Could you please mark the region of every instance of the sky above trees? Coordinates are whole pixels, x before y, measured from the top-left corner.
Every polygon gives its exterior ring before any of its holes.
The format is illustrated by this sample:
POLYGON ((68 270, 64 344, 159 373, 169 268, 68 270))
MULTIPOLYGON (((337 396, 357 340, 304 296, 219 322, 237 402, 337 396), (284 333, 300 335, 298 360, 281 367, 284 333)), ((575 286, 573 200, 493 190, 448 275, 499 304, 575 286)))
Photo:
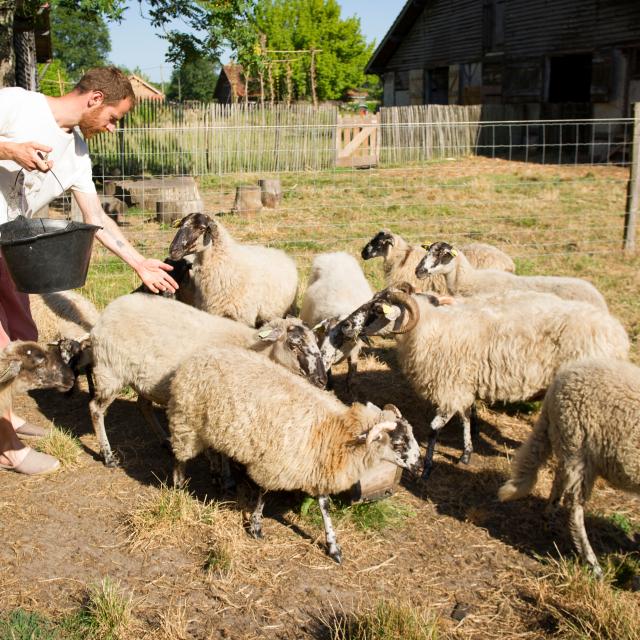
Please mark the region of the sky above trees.
MULTIPOLYGON (((167 44, 140 14, 135 2, 132 6, 125 12, 123 23, 110 25, 111 47, 110 59, 113 63, 131 68, 138 67, 144 71, 147 76, 156 82, 163 81, 168 84, 173 66, 164 60, 167 44)), ((361 30, 368 42, 375 40, 379 43, 405 4, 405 0, 338 0, 341 10, 342 19, 355 15, 360 18, 361 30)), ((223 57, 223 62, 228 62, 228 52, 223 57)), ((177 28, 185 27, 178 22, 177 28)))

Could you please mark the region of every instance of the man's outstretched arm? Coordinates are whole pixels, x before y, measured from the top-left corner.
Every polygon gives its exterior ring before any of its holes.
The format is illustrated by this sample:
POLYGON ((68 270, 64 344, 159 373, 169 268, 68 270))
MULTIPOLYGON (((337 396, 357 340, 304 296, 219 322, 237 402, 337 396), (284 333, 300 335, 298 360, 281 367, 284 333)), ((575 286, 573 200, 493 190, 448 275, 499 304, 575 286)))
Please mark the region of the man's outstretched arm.
POLYGON ((107 248, 133 268, 147 287, 155 293, 162 291, 176 292, 178 285, 168 272, 172 270, 172 267, 159 260, 151 258, 144 258, 129 242, 112 219, 104 212, 97 194, 86 193, 74 190, 73 193, 86 223, 104 227, 96 233, 97 239, 107 248))

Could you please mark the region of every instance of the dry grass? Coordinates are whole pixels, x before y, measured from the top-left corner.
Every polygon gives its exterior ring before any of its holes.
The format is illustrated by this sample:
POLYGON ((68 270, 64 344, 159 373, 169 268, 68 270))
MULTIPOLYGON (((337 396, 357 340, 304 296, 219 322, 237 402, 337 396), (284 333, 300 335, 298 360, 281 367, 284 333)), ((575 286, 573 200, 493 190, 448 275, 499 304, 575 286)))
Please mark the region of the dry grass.
POLYGON ((164 544, 168 540, 178 538, 183 535, 186 529, 195 525, 207 525, 213 523, 222 509, 221 503, 202 502, 194 498, 187 490, 170 487, 163 483, 152 494, 143 496, 136 507, 124 518, 124 525, 129 534, 129 540, 132 546, 148 548, 152 546, 164 544))
POLYGON ((439 633, 439 620, 438 615, 407 604, 403 604, 382 600, 369 610, 361 610, 353 614, 337 613, 333 612, 328 620, 324 619, 323 624, 328 629, 330 640, 436 640, 441 637, 439 633))
POLYGON ((616 589, 612 583, 614 569, 610 564, 605 579, 601 581, 596 580, 588 569, 567 559, 549 559, 548 572, 540 579, 529 578, 529 588, 534 595, 536 606, 540 612, 550 617, 550 624, 556 629, 555 633, 560 637, 599 640, 638 640, 640 636, 640 601, 638 594, 616 589))
POLYGON ((63 428, 53 427, 47 435, 34 443, 34 447, 39 451, 53 456, 59 460, 63 469, 68 470, 74 469, 81 464, 81 459, 82 449, 81 444, 77 437, 68 430, 63 428))
POLYGON ((91 622, 90 626, 91 630, 87 637, 99 640, 127 640, 130 636, 131 627, 133 622, 132 607, 132 596, 123 591, 119 582, 113 581, 109 578, 105 578, 98 584, 94 585, 90 588, 86 605, 86 611, 91 622))

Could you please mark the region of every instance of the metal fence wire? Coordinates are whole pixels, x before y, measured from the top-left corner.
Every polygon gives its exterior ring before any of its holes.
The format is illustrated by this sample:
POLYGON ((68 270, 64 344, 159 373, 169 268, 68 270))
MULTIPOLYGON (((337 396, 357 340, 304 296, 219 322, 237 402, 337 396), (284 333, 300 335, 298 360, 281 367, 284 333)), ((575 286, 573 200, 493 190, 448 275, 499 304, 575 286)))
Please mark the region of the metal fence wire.
MULTIPOLYGON (((319 107, 233 108, 202 104, 198 109, 183 109, 179 114, 157 105, 153 120, 134 112, 114 136, 98 136, 89 142, 96 182, 105 200, 120 201, 118 221, 144 252, 164 258, 174 230, 158 212, 158 202, 200 200, 202 211, 219 218, 240 242, 257 242, 285 249, 296 257, 304 271, 315 253, 343 249, 357 255, 364 244, 381 228, 389 228, 414 243, 442 239, 460 243, 470 240, 494 243, 525 265, 528 259, 545 255, 588 255, 621 249, 633 143, 633 118, 553 120, 487 120, 482 107, 414 107, 383 109, 378 116, 375 149, 365 134, 343 133, 335 106, 319 107), (233 213, 237 189, 266 178, 280 180, 284 197, 277 208, 243 214, 233 213), (336 166, 337 148, 353 147, 353 167, 336 166), (177 178, 189 182, 191 191, 176 186, 177 178), (376 160, 359 163, 359 156, 376 160)), ((116 271, 118 261, 99 251, 94 266, 116 271)), ((72 206, 69 200, 59 202, 58 215, 70 215, 72 206)))

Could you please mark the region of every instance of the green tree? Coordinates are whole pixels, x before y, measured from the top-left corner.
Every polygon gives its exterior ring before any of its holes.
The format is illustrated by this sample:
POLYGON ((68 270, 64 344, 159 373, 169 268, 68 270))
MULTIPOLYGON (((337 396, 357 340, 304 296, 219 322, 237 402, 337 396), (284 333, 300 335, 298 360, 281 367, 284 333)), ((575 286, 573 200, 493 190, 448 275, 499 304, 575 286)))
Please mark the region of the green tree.
POLYGON ((69 80, 66 69, 60 60, 53 60, 52 62, 38 65, 38 72, 40 91, 46 95, 57 97, 62 95, 67 92, 72 88, 73 82, 69 80))
POLYGON ((212 59, 199 57, 186 60, 173 71, 166 95, 169 100, 195 100, 205 102, 212 102, 219 71, 218 65, 212 59))
MULTIPOLYGON (((340 7, 337 0, 257 0, 255 11, 255 23, 257 31, 266 35, 267 50, 321 50, 316 56, 316 91, 319 99, 340 99, 347 89, 362 86, 367 78, 364 73, 364 68, 373 51, 374 43, 368 44, 361 31, 360 20, 356 17, 342 19, 340 7)), ((298 54, 268 54, 266 58, 271 60, 272 75, 277 83, 281 98, 286 90, 288 67, 295 96, 302 98, 310 96, 310 70, 311 56, 298 54), (277 62, 278 57, 285 59, 296 58, 293 62, 277 62)))
POLYGON ((53 58, 60 61, 72 79, 77 80, 86 69, 107 64, 111 46, 108 28, 103 15, 98 11, 91 11, 81 10, 77 8, 60 4, 51 11, 51 26, 53 58))

